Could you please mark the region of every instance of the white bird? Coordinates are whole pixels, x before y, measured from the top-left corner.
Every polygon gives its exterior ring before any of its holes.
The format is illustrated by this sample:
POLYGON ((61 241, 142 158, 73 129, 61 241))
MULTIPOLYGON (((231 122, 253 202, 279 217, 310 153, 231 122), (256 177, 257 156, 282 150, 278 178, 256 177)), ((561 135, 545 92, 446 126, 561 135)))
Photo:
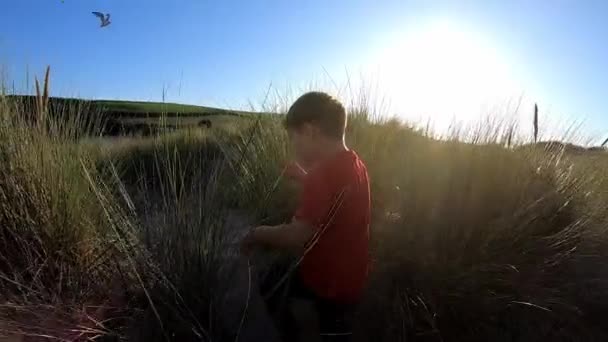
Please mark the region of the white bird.
POLYGON ((101 23, 100 27, 105 27, 109 25, 110 25, 110 14, 106 14, 99 12, 92 12, 92 14, 93 14, 100 19, 101 23))

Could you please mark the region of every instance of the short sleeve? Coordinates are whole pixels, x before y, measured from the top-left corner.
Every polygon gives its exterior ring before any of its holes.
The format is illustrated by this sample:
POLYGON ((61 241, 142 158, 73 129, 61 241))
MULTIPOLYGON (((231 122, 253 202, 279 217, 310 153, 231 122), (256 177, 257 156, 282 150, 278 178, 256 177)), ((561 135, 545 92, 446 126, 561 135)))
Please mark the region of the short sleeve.
POLYGON ((293 219, 307 223, 318 229, 323 225, 332 206, 336 196, 335 186, 321 173, 312 172, 308 175, 305 178, 299 204, 293 219))

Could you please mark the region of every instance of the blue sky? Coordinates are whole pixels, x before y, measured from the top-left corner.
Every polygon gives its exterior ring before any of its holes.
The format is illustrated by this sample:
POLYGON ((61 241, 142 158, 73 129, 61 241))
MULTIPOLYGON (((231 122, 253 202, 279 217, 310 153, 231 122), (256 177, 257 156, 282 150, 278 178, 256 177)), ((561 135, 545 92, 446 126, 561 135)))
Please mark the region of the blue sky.
POLYGON ((311 0, 303 1, 109 0, 15 0, 4 2, 0 14, 0 63, 4 76, 14 82, 18 91, 26 91, 26 70, 41 75, 46 64, 53 66, 53 95, 95 98, 160 100, 164 84, 167 88, 167 99, 174 102, 241 107, 249 101, 259 102, 270 83, 280 92, 290 88, 299 89, 309 83, 338 84, 336 92, 350 79, 356 78, 380 85, 380 91, 393 105, 391 110, 406 117, 447 115, 466 116, 475 108, 487 108, 489 99, 525 97, 525 106, 538 101, 543 115, 584 121, 593 134, 608 130, 608 106, 605 99, 608 92, 608 1, 379 1, 311 0), (101 30, 91 10, 112 13, 112 25, 101 30))

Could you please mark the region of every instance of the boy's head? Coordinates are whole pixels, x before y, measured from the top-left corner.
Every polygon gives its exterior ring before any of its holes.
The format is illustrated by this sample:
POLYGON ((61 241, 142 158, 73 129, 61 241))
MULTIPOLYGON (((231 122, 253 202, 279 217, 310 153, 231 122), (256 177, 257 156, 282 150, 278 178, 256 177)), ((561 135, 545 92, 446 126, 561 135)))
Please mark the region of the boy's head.
POLYGON ((338 100, 327 94, 322 92, 310 92, 301 96, 293 103, 288 112, 286 118, 286 127, 288 131, 291 143, 297 158, 302 163, 310 165, 315 161, 330 144, 343 144, 345 131, 347 122, 347 117, 345 108, 338 100))

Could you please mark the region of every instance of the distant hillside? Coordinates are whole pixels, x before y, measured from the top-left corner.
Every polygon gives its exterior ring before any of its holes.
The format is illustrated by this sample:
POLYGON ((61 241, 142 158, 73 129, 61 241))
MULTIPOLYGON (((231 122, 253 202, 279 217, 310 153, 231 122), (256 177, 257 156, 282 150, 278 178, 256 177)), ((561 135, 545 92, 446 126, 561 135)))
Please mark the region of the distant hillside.
POLYGON ((126 117, 157 117, 162 115, 171 116, 195 116, 218 115, 234 115, 238 116, 245 115, 254 114, 253 112, 239 111, 235 111, 224 109, 211 107, 171 103, 151 102, 127 101, 99 100, 95 100, 90 102, 99 109, 105 112, 114 114, 114 116, 126 117))
MULTIPOLYGON (((58 112, 63 112, 70 108, 78 108, 83 109, 92 113, 101 113, 105 115, 109 118, 151 118, 163 116, 183 116, 196 117, 212 115, 232 115, 239 116, 253 114, 254 112, 238 111, 209 107, 171 103, 128 101, 106 100, 92 100, 69 98, 52 97, 50 100, 51 111, 58 112)), ((35 109, 36 97, 27 95, 9 95, 9 100, 21 102, 25 108, 35 109)))
POLYGON ((542 141, 544 142, 533 143, 524 145, 521 147, 528 148, 538 148, 553 152, 558 152, 563 151, 570 154, 576 154, 588 152, 604 152, 608 151, 606 148, 597 146, 591 147, 586 147, 575 145, 571 143, 567 143, 556 141, 542 141))

